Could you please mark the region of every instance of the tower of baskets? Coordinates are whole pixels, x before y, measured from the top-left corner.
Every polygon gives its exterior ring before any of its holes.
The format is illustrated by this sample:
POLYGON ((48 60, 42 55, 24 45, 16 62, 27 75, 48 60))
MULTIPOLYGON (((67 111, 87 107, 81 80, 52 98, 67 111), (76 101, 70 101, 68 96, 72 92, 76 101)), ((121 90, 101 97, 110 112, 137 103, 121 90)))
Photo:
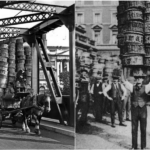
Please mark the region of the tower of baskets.
POLYGON ((144 16, 146 7, 145 2, 146 1, 120 1, 118 6, 117 9, 118 29, 118 37, 117 35, 118 41, 118 46, 120 49, 120 56, 121 58, 124 71, 124 75, 126 78, 130 76, 134 76, 145 75, 145 68, 144 61, 145 57, 144 38, 145 33, 144 30, 144 16))

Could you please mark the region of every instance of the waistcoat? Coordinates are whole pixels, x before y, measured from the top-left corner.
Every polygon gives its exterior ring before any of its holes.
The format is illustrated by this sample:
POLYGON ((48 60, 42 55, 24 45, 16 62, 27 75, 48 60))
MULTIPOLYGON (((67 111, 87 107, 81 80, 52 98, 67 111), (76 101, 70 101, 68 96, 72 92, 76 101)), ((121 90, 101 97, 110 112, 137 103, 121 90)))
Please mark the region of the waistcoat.
POLYGON ((147 100, 147 96, 145 92, 145 87, 143 84, 141 88, 139 89, 141 90, 136 90, 136 86, 133 87, 133 93, 131 95, 131 102, 133 106, 137 107, 138 106, 142 107, 146 104, 147 100))
POLYGON ((101 95, 97 93, 100 92, 102 92, 102 85, 101 81, 98 87, 97 88, 97 83, 94 84, 94 96, 96 96, 96 97, 101 95))
POLYGON ((123 94, 122 93, 121 86, 118 82, 118 85, 117 90, 114 84, 112 82, 111 86, 110 95, 112 98, 121 98, 123 94))

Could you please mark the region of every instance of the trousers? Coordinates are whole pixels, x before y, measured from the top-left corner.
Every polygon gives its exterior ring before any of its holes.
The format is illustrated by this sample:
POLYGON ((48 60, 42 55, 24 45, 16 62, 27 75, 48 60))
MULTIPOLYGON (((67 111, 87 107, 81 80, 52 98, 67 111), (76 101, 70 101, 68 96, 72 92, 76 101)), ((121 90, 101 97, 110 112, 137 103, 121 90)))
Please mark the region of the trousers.
POLYGON ((122 107, 123 103, 122 103, 121 99, 113 99, 111 102, 111 123, 114 124, 115 122, 115 112, 117 109, 118 113, 120 123, 122 123, 122 107))
POLYGON ((146 148, 146 135, 147 119, 147 107, 146 105, 142 107, 136 106, 138 107, 132 106, 131 111, 132 127, 132 148, 137 149, 137 144, 138 146, 137 142, 138 130, 138 124, 140 121, 140 125, 141 139, 141 149, 146 148))
POLYGON ((103 96, 103 109, 102 107, 103 111, 103 115, 104 113, 105 115, 108 110, 108 105, 109 99, 108 101, 107 97, 103 96))
POLYGON ((125 111, 126 113, 126 119, 129 119, 129 115, 131 108, 131 99, 130 101, 131 96, 129 95, 127 95, 124 100, 123 103, 122 116, 124 120, 125 116, 125 111))
POLYGON ((88 93, 84 94, 86 93, 82 94, 80 98, 79 99, 78 104, 76 109, 77 117, 80 111, 80 118, 79 116, 78 121, 83 122, 81 123, 86 123, 87 122, 87 118, 89 103, 89 97, 88 93))
POLYGON ((102 121, 103 107, 103 95, 96 95, 98 96, 94 96, 94 103, 95 111, 95 115, 96 121, 102 121))

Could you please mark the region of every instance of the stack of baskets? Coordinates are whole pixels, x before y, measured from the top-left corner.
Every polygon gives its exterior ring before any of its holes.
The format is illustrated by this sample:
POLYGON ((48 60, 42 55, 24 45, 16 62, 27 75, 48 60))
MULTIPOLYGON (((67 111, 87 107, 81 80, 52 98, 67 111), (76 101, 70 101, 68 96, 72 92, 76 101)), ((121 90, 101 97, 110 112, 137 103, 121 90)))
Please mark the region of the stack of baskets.
POLYGON ((0 97, 3 95, 4 91, 4 90, 7 86, 8 76, 8 45, 6 44, 1 44, 0 47, 0 97))
POLYGON ((17 39, 16 42, 16 54, 17 58, 16 65, 16 71, 18 72, 20 70, 24 70, 25 68, 24 69, 25 61, 25 57, 23 43, 23 39, 21 38, 22 39, 17 39))
POLYGON ((138 75, 138 70, 141 75, 141 71, 142 69, 142 74, 144 74, 143 65, 144 57, 145 53, 143 40, 144 36, 144 21, 143 16, 145 8, 145 2, 143 1, 119 1, 119 6, 117 7, 118 15, 117 14, 118 22, 118 47, 120 48, 120 52, 123 66, 128 70, 127 76, 130 76, 132 73, 130 71, 133 66, 137 66, 139 67, 134 70, 133 68, 133 76, 136 75, 138 75))
POLYGON ((16 50, 16 46, 15 48, 16 44, 16 40, 17 39, 13 38, 9 40, 9 50, 8 48, 9 55, 8 64, 9 62, 8 67, 8 82, 14 82, 15 81, 16 71, 15 73, 16 69, 16 55, 15 54, 16 50))
POLYGON ((24 50, 26 58, 25 63, 25 71, 26 69, 27 81, 26 79, 27 84, 31 86, 31 82, 32 68, 32 56, 31 49, 29 45, 25 45, 27 46, 24 46, 24 50))
POLYGON ((150 68, 150 2, 148 1, 144 4, 146 4, 146 9, 144 15, 144 20, 145 26, 144 24, 145 28, 145 38, 144 42, 146 55, 145 54, 144 64, 147 68, 147 74, 149 74, 150 68))

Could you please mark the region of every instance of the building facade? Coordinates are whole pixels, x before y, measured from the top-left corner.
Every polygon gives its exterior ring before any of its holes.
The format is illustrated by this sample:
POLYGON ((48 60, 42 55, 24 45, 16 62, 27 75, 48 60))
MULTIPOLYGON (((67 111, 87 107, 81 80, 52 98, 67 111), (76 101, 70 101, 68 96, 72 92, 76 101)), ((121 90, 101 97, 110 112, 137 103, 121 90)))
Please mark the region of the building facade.
MULTIPOLYGON (((47 46, 47 52, 50 59, 51 63, 52 66, 57 80, 59 85, 60 85, 59 77, 60 73, 65 71, 69 71, 69 47, 63 47, 51 46, 47 46)), ((43 86, 47 87, 47 84, 44 73, 41 67, 41 64, 40 66, 40 70, 39 68, 40 74, 39 78, 40 80, 40 85, 45 85, 43 86)))
POLYGON ((111 55, 119 55, 120 53, 119 49, 117 46, 117 35, 118 31, 117 26, 117 11, 118 1, 83 1, 77 0, 76 3, 76 26, 80 26, 86 30, 86 36, 90 38, 95 41, 95 44, 97 49, 99 53, 111 55))

